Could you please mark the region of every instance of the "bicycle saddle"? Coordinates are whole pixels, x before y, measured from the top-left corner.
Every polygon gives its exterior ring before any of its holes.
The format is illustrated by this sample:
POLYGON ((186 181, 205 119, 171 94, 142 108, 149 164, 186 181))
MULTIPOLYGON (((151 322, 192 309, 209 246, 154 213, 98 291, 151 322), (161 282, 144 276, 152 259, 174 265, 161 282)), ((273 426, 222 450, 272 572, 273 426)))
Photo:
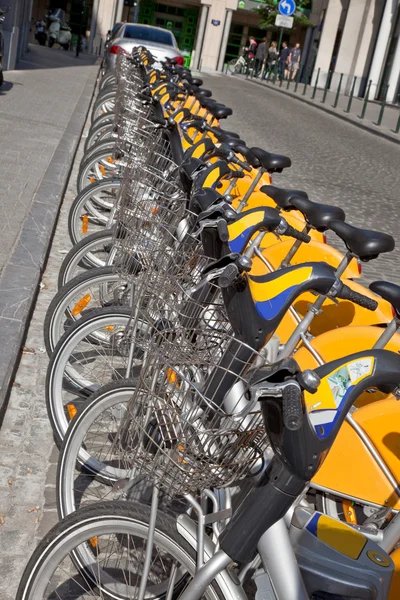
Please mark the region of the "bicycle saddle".
POLYGON ((395 247, 395 243, 393 237, 387 234, 371 230, 358 228, 339 220, 330 222, 330 229, 344 241, 348 250, 365 262, 377 258, 379 254, 392 251, 395 247))
POLYGON ((374 293, 380 296, 391 304, 395 311, 397 317, 400 317, 400 286, 386 281, 375 281, 369 285, 369 289, 374 293))
POLYGON ((279 207, 284 210, 291 210, 292 206, 291 202, 293 198, 300 196, 308 199, 308 196, 306 192, 298 190, 287 189, 279 188, 275 186, 271 185, 265 185, 260 188, 260 191, 264 193, 274 200, 279 207))
POLYGON ((233 111, 232 109, 228 107, 223 105, 215 104, 216 105, 209 107, 209 111, 215 118, 219 120, 225 118, 226 118, 231 115, 232 115, 233 111))
POLYGON ((195 89, 192 87, 193 94, 197 97, 201 97, 208 98, 212 96, 212 92, 211 91, 204 88, 199 88, 195 89))
POLYGON ((263 186, 261 190, 273 199, 279 207, 285 210, 290 210, 297 209, 303 214, 309 224, 317 230, 322 232, 327 230, 332 220, 344 221, 345 217, 345 213, 341 208, 337 207, 313 202, 309 200, 307 194, 304 192, 292 190, 281 190, 274 186, 263 186))
POLYGON ((275 171, 280 173, 283 169, 291 166, 291 159, 287 156, 270 153, 257 147, 253 147, 249 150, 257 157, 262 167, 266 170, 270 172, 275 171))
POLYGON ((222 136, 227 136, 231 138, 235 138, 239 139, 240 138, 239 134, 223 129, 219 127, 211 127, 209 131, 218 139, 222 136))
POLYGON ((188 75, 185 77, 189 84, 190 84, 193 86, 199 87, 199 86, 203 85, 203 80, 199 78, 194 77, 194 78, 188 75))

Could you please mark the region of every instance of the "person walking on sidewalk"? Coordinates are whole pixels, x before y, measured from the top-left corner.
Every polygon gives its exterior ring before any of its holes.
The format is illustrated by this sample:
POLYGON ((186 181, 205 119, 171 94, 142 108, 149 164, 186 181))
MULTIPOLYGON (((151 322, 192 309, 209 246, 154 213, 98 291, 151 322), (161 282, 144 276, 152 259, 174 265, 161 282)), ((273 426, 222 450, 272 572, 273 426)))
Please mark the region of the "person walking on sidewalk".
POLYGON ((289 55, 289 66, 290 76, 291 80, 295 80, 298 71, 300 66, 301 55, 300 44, 296 43, 294 48, 291 51, 289 55))
POLYGON ((257 47, 257 43, 254 37, 250 35, 249 41, 249 45, 246 49, 247 55, 247 59, 246 74, 248 73, 250 68, 254 63, 257 47))
POLYGON ((265 68, 265 63, 267 55, 266 38, 264 37, 262 42, 258 46, 256 52, 255 59, 255 63, 254 76, 257 77, 260 73, 262 77, 262 75, 265 68))
POLYGON ((277 58, 278 58, 277 43, 276 41, 272 41, 270 46, 268 50, 267 61, 267 62, 264 74, 264 79, 268 78, 269 80, 270 74, 274 72, 277 58))
POLYGON ((279 68, 279 79, 282 80, 286 77, 288 76, 288 71, 289 49, 286 42, 283 42, 281 51, 279 56, 279 60, 278 64, 279 68))

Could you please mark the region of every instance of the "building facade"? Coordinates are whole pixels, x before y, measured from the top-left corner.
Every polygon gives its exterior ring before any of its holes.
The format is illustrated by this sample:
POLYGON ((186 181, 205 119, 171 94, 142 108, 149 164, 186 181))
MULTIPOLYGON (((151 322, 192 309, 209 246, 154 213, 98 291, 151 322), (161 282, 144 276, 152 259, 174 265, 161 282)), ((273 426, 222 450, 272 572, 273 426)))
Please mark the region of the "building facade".
POLYGON ((400 0, 330 0, 322 7, 321 24, 316 39, 318 50, 313 75, 313 82, 315 82, 318 74, 318 86, 324 87, 329 77, 328 84, 331 90, 337 90, 341 81, 341 90, 348 93, 353 87, 355 95, 363 96, 369 89, 369 99, 379 100, 385 97, 389 103, 400 104, 400 0))

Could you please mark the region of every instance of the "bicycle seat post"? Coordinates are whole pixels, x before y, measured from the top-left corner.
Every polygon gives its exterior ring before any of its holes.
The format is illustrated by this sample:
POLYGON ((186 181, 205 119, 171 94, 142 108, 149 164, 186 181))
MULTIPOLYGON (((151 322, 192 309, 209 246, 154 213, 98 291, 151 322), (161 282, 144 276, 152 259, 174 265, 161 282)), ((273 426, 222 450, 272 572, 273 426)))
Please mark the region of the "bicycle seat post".
MULTIPOLYGON (((279 267, 279 269, 285 268, 289 266, 290 266, 291 261, 297 252, 302 243, 305 243, 301 240, 295 240, 294 244, 292 246, 287 254, 282 261, 279 267)), ((303 230, 303 233, 308 234, 312 228, 307 225, 306 224, 303 230)))
POLYGON ((266 172, 264 168, 260 167, 256 175, 237 208, 237 212, 240 213, 247 205, 247 203, 251 195, 260 181, 264 173, 266 172))

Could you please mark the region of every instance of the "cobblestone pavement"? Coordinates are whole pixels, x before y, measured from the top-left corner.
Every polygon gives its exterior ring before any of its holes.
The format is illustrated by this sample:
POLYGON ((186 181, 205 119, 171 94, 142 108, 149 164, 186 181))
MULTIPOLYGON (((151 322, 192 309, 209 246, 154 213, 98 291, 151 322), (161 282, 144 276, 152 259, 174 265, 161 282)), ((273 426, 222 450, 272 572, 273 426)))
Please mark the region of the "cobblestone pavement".
MULTIPOLYGON (((272 91, 262 90, 252 84, 225 77, 204 77, 204 86, 211 89, 215 98, 232 106, 234 113, 226 125, 240 132, 249 145, 257 145, 273 151, 289 154, 293 160, 293 167, 284 174, 275 177, 275 184, 308 190, 311 199, 339 204, 345 208, 350 222, 388 230, 397 237, 398 201, 398 146, 346 124, 289 98, 279 97, 272 91)), ((45 311, 56 290, 58 269, 70 244, 66 228, 68 209, 74 198, 76 174, 74 170, 61 212, 60 218, 20 364, 12 390, 9 406, 0 435, 0 600, 13 600, 20 576, 29 556, 39 540, 56 521, 55 479, 57 458, 44 403, 44 383, 48 361, 44 348, 42 329, 45 311)), ((370 269, 376 277, 386 276, 399 283, 394 257, 377 261, 370 269)), ((78 165, 82 151, 78 151, 77 160, 78 165)))
MULTIPOLYGON (((400 212, 400 149, 398 145, 355 127, 348 123, 284 95, 245 80, 238 80, 230 76, 212 77, 204 76, 204 87, 212 90, 214 98, 233 108, 233 115, 226 121, 228 129, 237 131, 249 146, 259 146, 269 151, 289 155, 292 160, 292 167, 280 175, 274 176, 274 184, 284 187, 306 190, 311 200, 338 205, 345 210, 348 222, 356 226, 374 228, 385 231, 395 237, 398 250, 363 266, 363 271, 369 280, 386 277, 396 283, 400 283, 398 264, 400 257, 400 232, 398 227, 400 212)), ((332 235, 328 240, 343 249, 332 235)))

